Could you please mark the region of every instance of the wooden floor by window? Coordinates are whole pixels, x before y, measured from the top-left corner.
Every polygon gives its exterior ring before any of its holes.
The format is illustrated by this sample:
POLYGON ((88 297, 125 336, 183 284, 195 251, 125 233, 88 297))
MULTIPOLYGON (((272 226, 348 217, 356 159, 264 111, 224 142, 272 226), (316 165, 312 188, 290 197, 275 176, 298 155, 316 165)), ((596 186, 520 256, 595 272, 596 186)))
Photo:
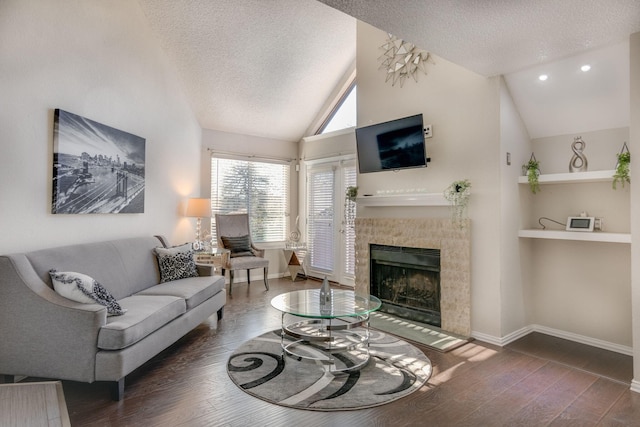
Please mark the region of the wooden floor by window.
POLYGON ((125 398, 119 402, 111 401, 107 383, 88 384, 64 381, 63 386, 72 426, 395 426, 526 426, 571 425, 640 426, 640 394, 629 391, 631 358, 538 334, 530 335, 504 348, 474 341, 448 353, 422 348, 433 364, 434 372, 427 385, 415 393, 389 404, 369 409, 329 413, 291 409, 270 404, 246 394, 231 382, 226 371, 227 359, 234 349, 246 340, 280 326, 280 312, 270 307, 270 299, 280 293, 294 289, 320 287, 319 281, 270 280, 270 292, 259 281, 248 287, 246 283, 234 284, 233 298, 228 301, 223 319, 215 331, 206 322, 126 378, 125 398))

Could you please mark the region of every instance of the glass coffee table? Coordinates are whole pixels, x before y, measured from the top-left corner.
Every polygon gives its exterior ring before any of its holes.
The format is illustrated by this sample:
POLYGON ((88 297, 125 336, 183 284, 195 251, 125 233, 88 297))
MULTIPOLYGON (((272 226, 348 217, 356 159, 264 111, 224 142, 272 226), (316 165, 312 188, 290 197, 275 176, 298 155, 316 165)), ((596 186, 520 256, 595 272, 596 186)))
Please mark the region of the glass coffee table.
POLYGON ((319 288, 288 292, 272 298, 271 305, 282 313, 281 344, 284 355, 327 365, 331 372, 347 372, 360 369, 368 363, 370 357, 369 350, 369 314, 379 309, 382 301, 373 296, 359 296, 353 291, 332 289, 327 299, 322 301, 319 288))

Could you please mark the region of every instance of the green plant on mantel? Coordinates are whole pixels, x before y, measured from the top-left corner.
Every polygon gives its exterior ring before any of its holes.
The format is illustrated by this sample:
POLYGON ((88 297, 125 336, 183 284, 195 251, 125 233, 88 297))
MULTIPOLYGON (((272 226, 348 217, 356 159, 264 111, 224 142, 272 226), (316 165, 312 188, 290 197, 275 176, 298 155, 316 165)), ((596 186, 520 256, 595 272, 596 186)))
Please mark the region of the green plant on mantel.
MULTIPOLYGON (((617 159, 618 159, 614 175, 613 176, 613 181, 612 186, 615 190, 618 182, 622 184, 622 187, 624 187, 625 183, 630 183, 629 167, 630 163, 630 153, 627 149, 625 152, 623 147, 623 152, 617 154, 617 159)), ((626 148, 626 142, 624 146, 626 148)))
POLYGON ((537 193, 540 189, 538 178, 540 174, 540 168, 539 170, 540 163, 535 157, 533 153, 532 154, 530 160, 523 166, 523 170, 527 177, 528 183, 533 194, 537 193))
POLYGON ((466 213, 471 193, 470 189, 471 185, 470 181, 467 179, 455 181, 448 187, 444 190, 443 194, 446 200, 450 202, 452 208, 451 213, 452 221, 460 226, 464 225, 464 220, 466 217, 466 213))

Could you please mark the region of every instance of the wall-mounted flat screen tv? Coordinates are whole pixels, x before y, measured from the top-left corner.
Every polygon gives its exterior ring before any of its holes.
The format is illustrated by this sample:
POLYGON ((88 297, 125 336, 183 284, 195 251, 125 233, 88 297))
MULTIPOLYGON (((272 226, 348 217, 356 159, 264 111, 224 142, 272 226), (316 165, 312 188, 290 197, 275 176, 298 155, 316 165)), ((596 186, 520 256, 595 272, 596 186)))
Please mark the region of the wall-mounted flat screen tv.
POLYGON ((356 129, 357 155, 360 173, 365 173, 423 167, 427 167, 427 160, 424 135, 422 114, 412 116, 356 129))

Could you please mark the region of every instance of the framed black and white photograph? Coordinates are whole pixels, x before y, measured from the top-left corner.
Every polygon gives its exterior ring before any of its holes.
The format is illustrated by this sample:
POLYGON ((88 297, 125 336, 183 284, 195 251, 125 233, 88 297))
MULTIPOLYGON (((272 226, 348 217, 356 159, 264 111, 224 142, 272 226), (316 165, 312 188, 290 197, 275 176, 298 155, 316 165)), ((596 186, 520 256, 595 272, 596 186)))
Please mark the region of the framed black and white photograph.
POLYGON ((63 214, 144 213, 145 168, 145 139, 57 108, 54 115, 53 182, 52 214, 63 214))

